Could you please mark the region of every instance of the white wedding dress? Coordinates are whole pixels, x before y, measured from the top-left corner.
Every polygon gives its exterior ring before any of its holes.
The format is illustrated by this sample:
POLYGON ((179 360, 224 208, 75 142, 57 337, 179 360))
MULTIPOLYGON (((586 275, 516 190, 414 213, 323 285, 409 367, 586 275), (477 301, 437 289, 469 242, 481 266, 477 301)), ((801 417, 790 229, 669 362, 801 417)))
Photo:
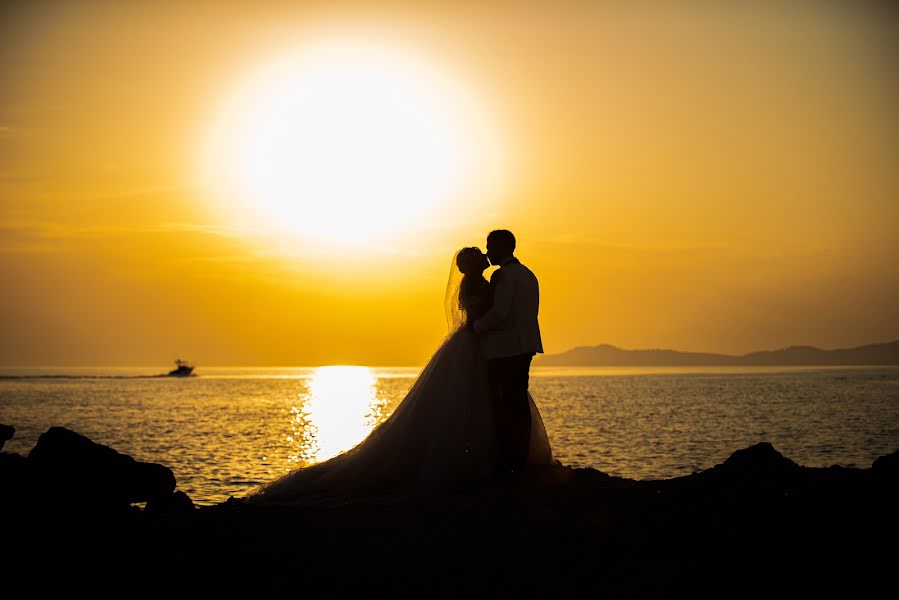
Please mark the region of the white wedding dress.
MULTIPOLYGON (((320 493, 341 495, 370 490, 410 486, 453 485, 489 480, 495 475, 495 437, 485 359, 480 356, 478 335, 464 325, 464 315, 453 310, 459 306, 457 277, 451 275, 448 291, 448 316, 451 332, 432 356, 394 412, 361 442, 350 450, 320 463, 296 469, 251 491, 243 500, 250 504, 289 504, 320 493)), ((553 462, 551 449, 543 422, 530 394, 531 432, 528 464, 549 464, 553 462)))

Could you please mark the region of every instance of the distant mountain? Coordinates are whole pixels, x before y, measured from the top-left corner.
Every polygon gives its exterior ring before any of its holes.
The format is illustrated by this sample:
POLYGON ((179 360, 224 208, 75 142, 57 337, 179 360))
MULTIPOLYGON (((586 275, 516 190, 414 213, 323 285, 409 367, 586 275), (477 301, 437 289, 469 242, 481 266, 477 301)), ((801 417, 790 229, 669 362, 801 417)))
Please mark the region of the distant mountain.
POLYGON ((685 352, 661 349, 628 350, 605 344, 589 347, 577 347, 562 353, 540 356, 534 361, 534 366, 797 366, 806 365, 823 366, 846 365, 899 365, 899 341, 843 349, 825 350, 810 346, 792 346, 777 350, 754 352, 739 356, 722 354, 685 352))

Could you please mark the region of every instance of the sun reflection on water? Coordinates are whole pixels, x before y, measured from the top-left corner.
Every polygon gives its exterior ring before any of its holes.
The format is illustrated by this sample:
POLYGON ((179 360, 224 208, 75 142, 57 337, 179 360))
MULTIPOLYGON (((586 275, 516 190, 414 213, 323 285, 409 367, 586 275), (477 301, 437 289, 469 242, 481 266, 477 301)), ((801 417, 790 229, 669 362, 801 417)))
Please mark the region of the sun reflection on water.
POLYGON ((300 394, 300 403, 290 409, 292 434, 287 441, 296 447, 297 453, 289 457, 290 461, 301 464, 310 464, 328 459, 351 448, 363 440, 382 419, 386 400, 378 398, 376 377, 370 368, 358 366, 328 366, 319 368, 308 382, 306 391, 300 394))

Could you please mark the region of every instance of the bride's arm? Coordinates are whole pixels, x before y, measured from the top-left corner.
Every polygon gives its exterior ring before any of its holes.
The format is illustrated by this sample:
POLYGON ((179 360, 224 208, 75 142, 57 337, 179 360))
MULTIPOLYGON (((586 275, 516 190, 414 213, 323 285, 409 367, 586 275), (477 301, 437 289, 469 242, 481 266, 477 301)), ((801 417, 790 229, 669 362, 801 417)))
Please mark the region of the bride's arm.
POLYGON ((514 278, 502 273, 498 269, 490 279, 498 278, 492 307, 486 314, 474 323, 474 330, 478 333, 497 328, 508 315, 511 309, 514 292, 514 278))

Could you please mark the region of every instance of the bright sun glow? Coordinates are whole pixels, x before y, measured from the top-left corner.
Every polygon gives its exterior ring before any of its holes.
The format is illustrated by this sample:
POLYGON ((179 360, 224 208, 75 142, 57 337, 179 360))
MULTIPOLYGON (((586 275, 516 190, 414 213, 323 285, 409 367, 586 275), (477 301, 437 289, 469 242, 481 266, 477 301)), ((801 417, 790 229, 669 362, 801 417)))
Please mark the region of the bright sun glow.
POLYGON ((435 214, 433 210, 451 201, 455 206, 478 193, 478 185, 499 175, 498 145, 481 110, 460 84, 409 51, 401 52, 382 45, 329 42, 304 47, 251 71, 227 100, 204 146, 202 178, 213 188, 218 209, 228 202, 242 221, 249 214, 290 233, 344 243, 364 241, 410 227, 435 214))

